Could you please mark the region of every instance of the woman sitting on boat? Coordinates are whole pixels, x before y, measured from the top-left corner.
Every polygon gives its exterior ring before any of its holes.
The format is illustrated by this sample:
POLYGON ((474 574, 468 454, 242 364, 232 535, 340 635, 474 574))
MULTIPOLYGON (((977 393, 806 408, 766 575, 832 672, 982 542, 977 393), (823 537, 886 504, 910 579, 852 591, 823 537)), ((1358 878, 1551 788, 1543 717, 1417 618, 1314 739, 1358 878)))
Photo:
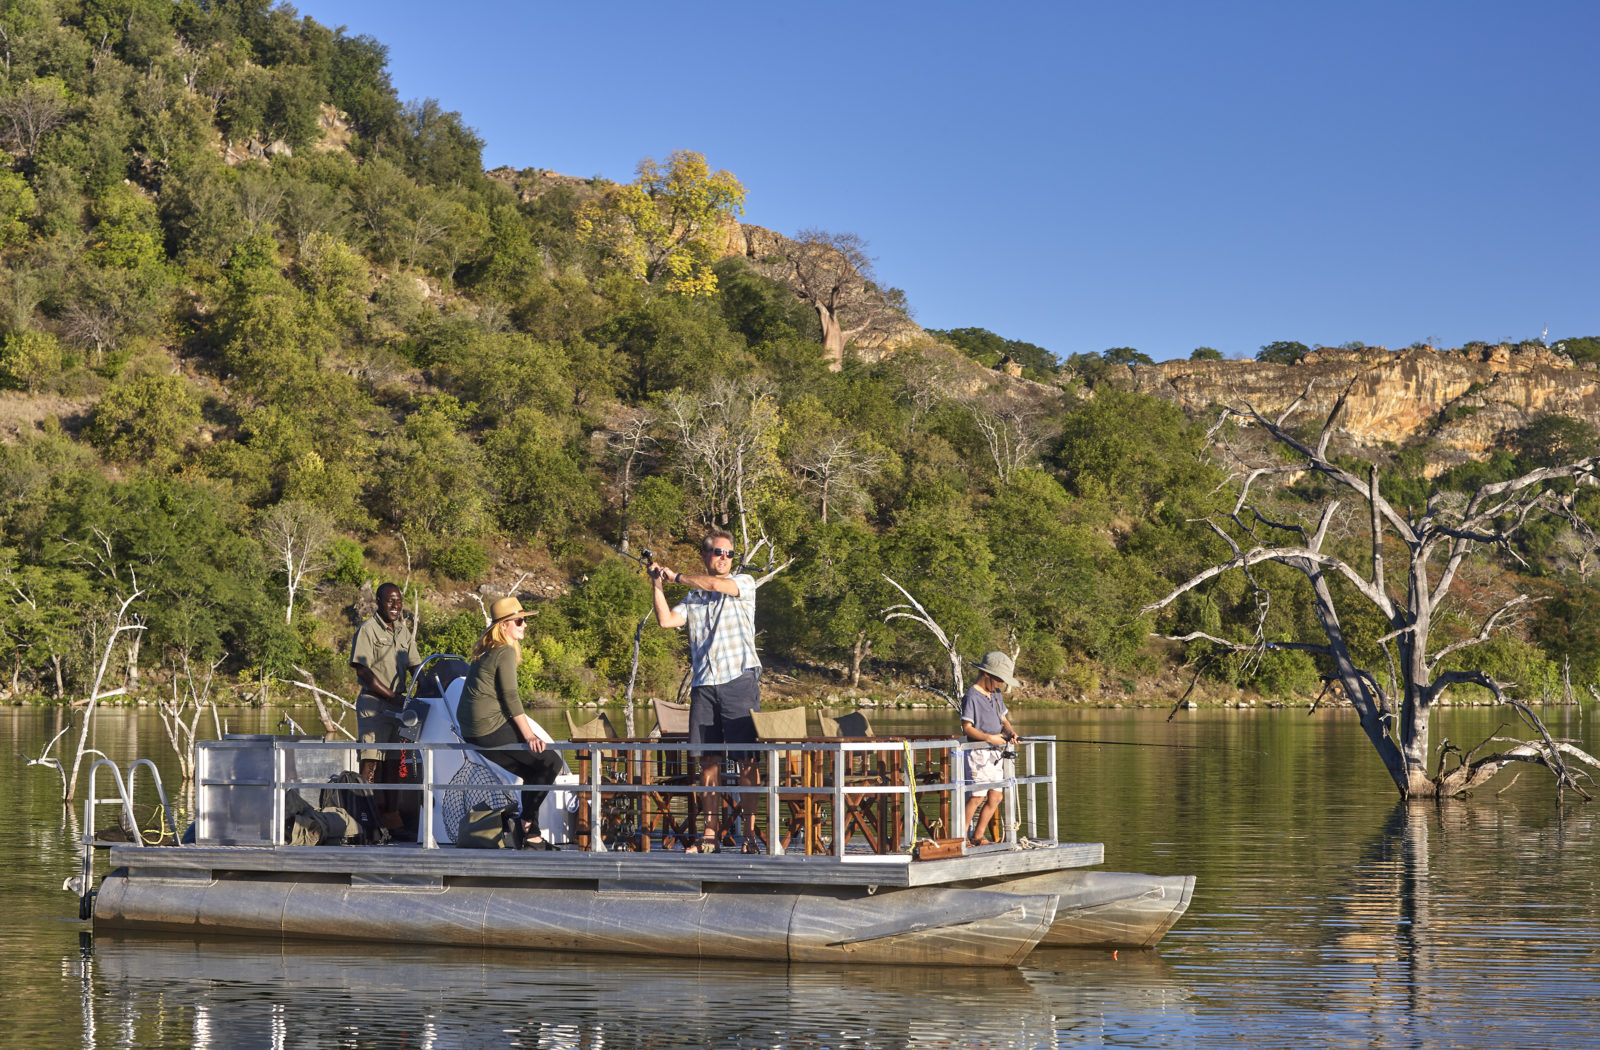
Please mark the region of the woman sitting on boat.
POLYGON ((457 712, 463 738, 469 743, 485 748, 524 744, 528 750, 484 751, 485 757, 520 777, 525 786, 521 794, 521 814, 525 848, 542 849, 554 848, 541 834, 538 812, 550 786, 565 766, 558 752, 548 750, 519 698, 517 668, 522 656, 520 643, 526 631, 524 610, 515 596, 496 600, 491 607, 491 622, 475 646, 457 712))

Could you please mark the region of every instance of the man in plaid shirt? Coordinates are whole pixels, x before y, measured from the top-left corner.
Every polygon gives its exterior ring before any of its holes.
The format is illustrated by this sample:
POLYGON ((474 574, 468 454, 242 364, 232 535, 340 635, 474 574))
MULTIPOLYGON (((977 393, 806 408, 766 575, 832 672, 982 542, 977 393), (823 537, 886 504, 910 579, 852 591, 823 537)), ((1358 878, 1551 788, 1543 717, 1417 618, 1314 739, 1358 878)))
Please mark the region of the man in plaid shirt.
MULTIPOLYGON (((750 713, 759 709, 759 679, 761 664, 756 650, 754 618, 756 585, 753 576, 733 573, 735 553, 730 533, 717 529, 706 536, 700 545, 704 574, 681 574, 659 564, 651 566, 655 611, 659 624, 667 629, 688 626, 692 672, 689 739, 691 743, 753 743, 757 737, 750 713), (689 593, 678 605, 669 607, 663 588, 669 582, 689 587, 689 593)), ((686 847, 686 852, 719 852, 721 823, 719 795, 706 795, 706 828, 699 842, 686 847)), ((701 783, 707 787, 717 787, 724 754, 712 751, 701 756, 701 783)), ((741 762, 740 785, 755 786, 758 769, 753 753, 735 751, 729 756, 741 762)), ((751 836, 745 835, 746 852, 758 850, 751 836)))

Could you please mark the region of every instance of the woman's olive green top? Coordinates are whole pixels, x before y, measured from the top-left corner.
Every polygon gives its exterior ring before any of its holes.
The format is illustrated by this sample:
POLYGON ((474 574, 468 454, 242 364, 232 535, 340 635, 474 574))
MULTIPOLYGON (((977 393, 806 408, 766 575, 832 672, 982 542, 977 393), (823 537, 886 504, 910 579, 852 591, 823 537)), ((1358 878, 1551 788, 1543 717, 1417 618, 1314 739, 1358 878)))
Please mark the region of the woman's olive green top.
POLYGON ((518 693, 516 649, 510 645, 500 645, 486 652, 472 663, 464 684, 457 714, 463 736, 469 738, 486 736, 526 712, 518 693))

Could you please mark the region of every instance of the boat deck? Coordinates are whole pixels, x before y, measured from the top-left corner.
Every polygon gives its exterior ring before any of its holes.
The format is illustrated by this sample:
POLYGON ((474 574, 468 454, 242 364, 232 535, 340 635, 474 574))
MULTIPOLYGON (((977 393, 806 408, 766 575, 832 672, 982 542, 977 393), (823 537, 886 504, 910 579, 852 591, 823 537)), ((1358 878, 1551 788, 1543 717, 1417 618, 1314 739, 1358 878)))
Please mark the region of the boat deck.
POLYGON ((913 887, 1062 870, 1104 863, 1101 843, 1064 843, 989 851, 935 860, 914 860, 907 854, 786 855, 686 854, 679 852, 501 851, 442 848, 426 849, 412 843, 375 846, 111 846, 109 859, 111 868, 126 868, 142 877, 209 878, 220 872, 347 876, 369 883, 423 885, 461 878, 736 884, 913 887))

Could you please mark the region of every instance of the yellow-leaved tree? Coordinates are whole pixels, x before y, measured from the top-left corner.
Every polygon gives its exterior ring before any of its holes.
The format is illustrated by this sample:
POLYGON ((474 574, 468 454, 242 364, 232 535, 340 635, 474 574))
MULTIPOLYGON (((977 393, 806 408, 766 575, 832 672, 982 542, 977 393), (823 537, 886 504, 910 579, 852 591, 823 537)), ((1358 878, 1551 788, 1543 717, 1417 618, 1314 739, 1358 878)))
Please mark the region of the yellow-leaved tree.
POLYGON ((727 228, 733 217, 742 214, 745 189, 735 176, 726 170, 711 171, 703 154, 683 149, 672 153, 664 165, 649 157, 639 163, 635 182, 614 188, 603 200, 590 202, 579 214, 579 238, 602 249, 613 263, 651 284, 661 281, 667 290, 689 296, 715 293, 718 283, 711 268, 724 246, 727 228))

